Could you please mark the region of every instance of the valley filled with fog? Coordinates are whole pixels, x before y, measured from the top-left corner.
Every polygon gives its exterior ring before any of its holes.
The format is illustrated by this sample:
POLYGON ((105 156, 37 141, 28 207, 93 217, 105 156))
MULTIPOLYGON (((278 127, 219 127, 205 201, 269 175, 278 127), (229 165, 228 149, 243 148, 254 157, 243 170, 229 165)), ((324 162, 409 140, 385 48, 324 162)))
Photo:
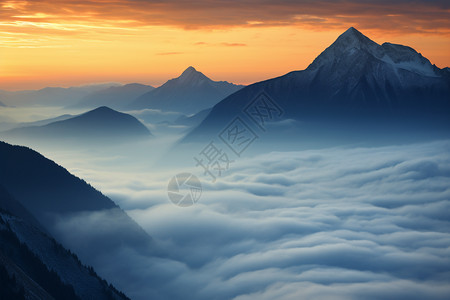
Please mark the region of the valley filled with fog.
MULTIPOLYGON (((183 298, 187 292, 192 299, 278 299, 359 299, 363 294, 365 299, 423 299, 424 295, 443 300, 450 291, 447 285, 450 265, 448 250, 450 239, 448 219, 450 187, 450 140, 433 141, 401 145, 370 147, 339 146, 328 148, 254 154, 237 158, 215 183, 193 161, 194 151, 178 158, 180 165, 164 164, 169 149, 178 147, 177 142, 187 128, 143 122, 151 129, 153 137, 148 141, 105 148, 79 146, 73 149, 37 143, 32 148, 63 166, 71 173, 85 180, 115 202, 150 235, 159 249, 157 254, 148 256, 128 247, 118 248, 97 258, 94 265, 98 273, 134 299, 147 299, 152 296, 163 299, 183 298), (169 178, 181 172, 191 172, 200 178, 203 189, 199 202, 190 207, 177 207, 166 197, 169 178)), ((102 213, 76 215, 58 222, 58 230, 69 239, 84 239, 83 234, 103 222, 114 229, 113 219, 103 218, 102 213)), ((33 114, 21 121, 34 121, 45 116, 33 108, 33 114)), ((62 111, 45 109, 46 117, 56 116, 62 111)), ((193 149, 201 150, 203 145, 199 143, 193 149)), ((27 108, 19 114, 27 116, 27 108)), ((77 111, 64 111, 73 115, 77 111)))
MULTIPOLYGON (((132 290, 140 290, 142 299, 148 296, 182 298, 188 291, 193 299, 208 299, 216 297, 223 299, 275 299, 359 299, 363 294, 365 299, 421 299, 425 296, 442 300, 450 291, 447 285, 450 265, 447 251, 450 238, 448 219, 450 186, 450 141, 423 144, 373 148, 338 148, 285 153, 277 152, 239 160, 233 166, 228 175, 213 183, 203 179, 203 192, 198 204, 184 209, 174 205, 167 199, 167 183, 171 176, 185 170, 170 169, 165 171, 136 173, 103 168, 92 163, 89 167, 75 167, 70 170, 90 182, 116 202, 150 234, 167 257, 142 257, 123 248, 111 261, 122 262, 130 273, 129 282, 113 282, 128 291, 127 283, 133 285, 132 290)), ((100 272, 108 278, 106 270, 100 272)))

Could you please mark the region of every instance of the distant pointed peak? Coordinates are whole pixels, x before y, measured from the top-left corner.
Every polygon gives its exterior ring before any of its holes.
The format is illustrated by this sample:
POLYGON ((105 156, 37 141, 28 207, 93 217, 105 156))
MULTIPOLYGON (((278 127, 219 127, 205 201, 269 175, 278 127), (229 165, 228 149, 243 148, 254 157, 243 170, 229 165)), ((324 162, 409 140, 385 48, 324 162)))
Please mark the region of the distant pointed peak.
POLYGON ((196 70, 194 67, 191 66, 189 67, 176 79, 180 82, 189 82, 207 79, 210 79, 207 77, 202 73, 196 70))
POLYGON ((195 67, 189 66, 181 75, 181 76, 186 75, 188 75, 199 72, 194 68, 195 67))
POLYGON ((111 114, 115 114, 119 113, 119 112, 106 106, 101 106, 89 111, 88 111, 81 115, 100 115, 111 114))
POLYGON ((97 108, 92 110, 93 111, 112 111, 114 110, 106 106, 101 106, 97 108))

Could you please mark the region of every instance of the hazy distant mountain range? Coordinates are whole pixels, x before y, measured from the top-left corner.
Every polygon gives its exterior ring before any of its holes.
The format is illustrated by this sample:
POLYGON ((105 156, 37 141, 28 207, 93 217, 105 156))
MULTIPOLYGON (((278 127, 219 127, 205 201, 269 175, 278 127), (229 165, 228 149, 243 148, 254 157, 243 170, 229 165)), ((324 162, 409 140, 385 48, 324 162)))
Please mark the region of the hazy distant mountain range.
MULTIPOLYGON (((427 59, 410 47, 386 43, 379 45, 362 34, 353 27, 345 32, 329 47, 318 56, 305 70, 292 72, 280 77, 253 84, 229 96, 214 106, 203 122, 188 135, 185 141, 203 140, 218 134, 234 117, 240 115, 258 128, 261 122, 267 124, 271 121, 292 120, 287 127, 296 127, 290 133, 301 138, 320 135, 317 128, 323 125, 322 133, 331 133, 341 125, 345 125, 342 134, 347 135, 355 134, 366 125, 375 129, 387 129, 391 126, 404 126, 411 123, 420 131, 424 126, 432 125, 449 133, 445 127, 450 119, 450 73, 448 68, 440 69, 431 63, 427 59), (273 106, 270 112, 257 97, 263 92, 283 111, 277 111, 273 106), (310 122, 318 124, 312 126, 310 122), (279 118, 273 118, 272 114, 279 118)), ((272 133, 277 134, 275 128, 272 133)))
POLYGON ((39 126, 31 126, 13 129, 1 134, 7 137, 26 139, 71 140, 93 142, 108 142, 112 143, 125 142, 132 139, 147 138, 151 136, 150 131, 140 122, 134 117, 128 114, 122 113, 103 106, 77 116, 61 116, 54 119, 57 121, 45 120, 39 122, 46 124, 39 126))
POLYGON ((61 121, 76 117, 76 115, 66 114, 55 117, 31 122, 25 122, 16 124, 15 128, 28 127, 39 126, 43 126, 54 122, 61 121))
POLYGON ((0 101, 1 101, 8 106, 14 107, 21 106, 52 106, 63 107, 77 103, 84 97, 92 93, 106 89, 113 86, 119 85, 115 83, 108 83, 106 84, 99 84, 65 88, 57 87, 48 87, 38 90, 8 91, 0 90, 0 101))
POLYGON ((73 108, 95 108, 101 106, 106 106, 116 109, 136 110, 145 108, 177 112, 189 115, 211 107, 227 96, 244 87, 223 81, 213 81, 200 72, 196 71, 194 67, 189 67, 177 78, 171 79, 158 88, 137 83, 122 85, 114 83, 65 88, 50 87, 39 90, 11 91, 0 90, 0 103, 9 106, 49 106, 73 108))
POLYGON ((131 109, 141 109, 145 108, 158 109, 165 111, 171 111, 180 112, 186 114, 192 114, 211 107, 227 96, 239 90, 242 86, 223 81, 217 82, 210 79, 203 74, 192 67, 188 67, 178 78, 171 79, 161 86, 138 97, 129 107, 131 109))
POLYGON ((113 86, 106 89, 97 91, 90 94, 86 96, 78 103, 72 106, 78 108, 93 108, 101 106, 107 106, 114 109, 123 109, 127 107, 137 99, 140 96, 154 89, 152 86, 135 83, 119 86, 113 86))

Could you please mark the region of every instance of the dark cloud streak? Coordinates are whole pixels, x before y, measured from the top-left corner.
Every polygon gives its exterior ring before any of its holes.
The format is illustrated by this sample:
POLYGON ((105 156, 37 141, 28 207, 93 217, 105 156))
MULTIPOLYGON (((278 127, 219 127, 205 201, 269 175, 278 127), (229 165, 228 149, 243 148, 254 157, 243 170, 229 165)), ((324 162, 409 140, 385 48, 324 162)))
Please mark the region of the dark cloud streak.
POLYGON ((449 33, 450 27, 450 5, 448 1, 328 1, 324 0, 318 1, 258 1, 254 0, 234 1, 213 1, 209 0, 189 1, 179 0, 163 1, 125 0, 108 2, 100 1, 41 1, 28 1, 26 5, 15 8, 7 7, 0 8, 0 16, 3 21, 60 22, 76 21, 81 22, 88 20, 95 23, 105 21, 110 22, 127 21, 124 25, 129 27, 153 25, 165 25, 181 27, 187 29, 236 27, 237 26, 286 26, 290 25, 328 29, 332 28, 343 29, 351 25, 364 29, 380 29, 405 32, 449 33), (19 19, 17 15, 28 16, 19 19))

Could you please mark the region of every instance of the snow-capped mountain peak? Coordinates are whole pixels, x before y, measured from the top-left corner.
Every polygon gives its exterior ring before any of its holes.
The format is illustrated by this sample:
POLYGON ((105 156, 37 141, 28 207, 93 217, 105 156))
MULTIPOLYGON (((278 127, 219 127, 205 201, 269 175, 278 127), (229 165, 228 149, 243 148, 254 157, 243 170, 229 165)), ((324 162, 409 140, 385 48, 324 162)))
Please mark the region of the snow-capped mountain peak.
POLYGON ((329 48, 336 48, 340 50, 347 50, 352 48, 363 49, 369 49, 371 50, 377 48, 378 45, 353 27, 351 27, 344 32, 344 33, 340 35, 337 39, 329 48))
MULTIPOLYGON (((439 130, 448 125, 450 106, 449 98, 450 92, 450 69, 440 69, 432 64, 418 52, 409 47, 385 43, 380 45, 365 36, 354 28, 350 28, 343 33, 304 70, 291 72, 283 76, 253 84, 229 96, 214 106, 206 118, 186 137, 185 141, 200 139, 213 136, 230 122, 229 116, 239 113, 252 105, 250 101, 263 91, 272 97, 284 110, 283 118, 297 120, 304 122, 316 122, 330 127, 323 132, 326 137, 340 124, 351 124, 352 130, 364 123, 370 128, 375 128, 381 124, 402 130, 409 124, 416 126, 421 122, 424 127, 428 126, 433 129, 437 126, 439 130)), ((349 132, 345 126, 344 135, 349 132)), ((308 138, 312 136, 308 133, 308 138)))
POLYGON ((328 65, 338 60, 340 60, 344 57, 349 57, 353 55, 358 51, 362 51, 380 59, 383 55, 382 50, 380 46, 353 27, 351 27, 338 37, 335 42, 331 44, 328 48, 319 55, 307 69, 315 69, 320 67, 324 65, 328 65))
POLYGON ((308 68, 310 70, 315 70, 325 66, 334 70, 341 76, 346 71, 342 69, 354 68, 356 63, 362 66, 367 62, 375 60, 383 62, 396 73, 399 70, 406 70, 421 75, 432 77, 437 77, 436 68, 431 64, 429 60, 413 49, 413 48, 397 44, 387 43, 380 45, 370 39, 354 28, 351 27, 338 37, 335 42, 319 55, 308 68))

